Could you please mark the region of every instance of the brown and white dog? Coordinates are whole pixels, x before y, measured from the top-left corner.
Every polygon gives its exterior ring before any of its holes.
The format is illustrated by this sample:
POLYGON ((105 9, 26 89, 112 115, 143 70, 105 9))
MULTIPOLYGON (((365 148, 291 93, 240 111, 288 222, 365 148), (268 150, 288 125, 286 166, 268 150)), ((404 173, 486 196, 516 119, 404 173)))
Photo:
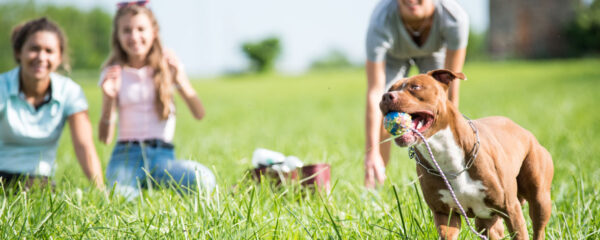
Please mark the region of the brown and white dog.
MULTIPOLYGON (((553 163, 549 153, 531 133, 507 118, 495 116, 474 120, 473 124, 479 133, 480 143, 477 155, 472 166, 449 181, 460 203, 470 218, 475 218, 476 228, 494 240, 504 237, 504 227, 501 220, 504 219, 510 232, 517 239, 528 239, 527 227, 521 208, 525 199, 529 204, 529 212, 532 222, 534 239, 545 239, 544 230, 551 214, 551 198, 550 191, 553 174, 553 163)), ((431 147, 434 156, 444 173, 457 173, 463 170, 477 141, 475 130, 457 109, 448 99, 449 82, 459 79, 465 79, 465 75, 447 70, 435 70, 398 81, 384 94, 380 103, 380 109, 384 115, 392 111, 405 112, 411 115, 415 128, 424 135, 431 147)), ((424 198, 433 213, 435 222, 439 235, 444 239, 457 239, 460 226, 460 218, 459 211, 441 177, 428 173, 425 167, 435 169, 425 145, 412 131, 394 140, 401 147, 413 146, 418 157, 425 166, 417 165, 417 170, 424 198)))

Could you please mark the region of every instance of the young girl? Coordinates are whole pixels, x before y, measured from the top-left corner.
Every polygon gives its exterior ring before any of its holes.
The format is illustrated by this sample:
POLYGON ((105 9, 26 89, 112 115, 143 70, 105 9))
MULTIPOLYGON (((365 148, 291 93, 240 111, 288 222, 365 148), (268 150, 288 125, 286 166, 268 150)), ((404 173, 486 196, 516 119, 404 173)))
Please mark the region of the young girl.
POLYGON ((39 18, 28 22, 15 28, 11 36, 14 57, 19 66, 8 72, 0 74, 0 181, 9 183, 18 180, 25 180, 25 186, 29 187, 35 179, 40 179, 43 186, 48 182, 48 178, 52 175, 58 142, 66 122, 68 121, 77 158, 86 175, 98 187, 103 189, 103 181, 101 167, 93 142, 92 129, 87 113, 88 105, 81 87, 70 78, 54 73, 61 64, 66 65, 66 39, 61 29, 53 22, 45 18, 39 18))
POLYGON ((180 62, 171 52, 165 51, 160 41, 158 24, 151 10, 143 5, 148 2, 139 1, 131 3, 121 3, 114 19, 112 38, 112 51, 104 67, 100 82, 103 93, 102 113, 99 130, 100 140, 106 144, 112 141, 116 118, 118 121, 118 141, 114 149, 106 171, 106 176, 110 187, 114 186, 116 191, 130 199, 139 194, 139 187, 151 188, 153 184, 177 184, 184 190, 198 186, 209 192, 215 185, 215 177, 209 169, 194 161, 176 161, 172 141, 175 128, 175 115, 172 92, 176 88, 195 118, 199 120, 204 117, 204 108, 189 81, 180 62))

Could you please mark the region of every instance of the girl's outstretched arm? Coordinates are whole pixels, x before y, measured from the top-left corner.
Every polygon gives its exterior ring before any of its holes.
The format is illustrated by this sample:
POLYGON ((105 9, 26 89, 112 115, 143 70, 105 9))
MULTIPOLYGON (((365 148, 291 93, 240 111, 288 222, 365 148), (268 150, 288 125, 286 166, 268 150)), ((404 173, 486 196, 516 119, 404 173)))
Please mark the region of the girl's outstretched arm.
MULTIPOLYGON (((195 90, 189 82, 186 75, 184 80, 179 80, 178 86, 178 90, 181 96, 184 98, 187 105, 193 115, 197 120, 201 120, 205 115, 205 111, 204 107, 195 90)), ((184 75, 186 74, 181 74, 184 75)))
POLYGON ((205 115, 205 111, 204 107, 195 90, 191 84, 184 70, 184 67, 174 54, 170 51, 166 51, 165 54, 166 59, 174 76, 173 77, 174 83, 180 94, 185 101, 188 107, 194 116, 197 120, 201 120, 205 115))

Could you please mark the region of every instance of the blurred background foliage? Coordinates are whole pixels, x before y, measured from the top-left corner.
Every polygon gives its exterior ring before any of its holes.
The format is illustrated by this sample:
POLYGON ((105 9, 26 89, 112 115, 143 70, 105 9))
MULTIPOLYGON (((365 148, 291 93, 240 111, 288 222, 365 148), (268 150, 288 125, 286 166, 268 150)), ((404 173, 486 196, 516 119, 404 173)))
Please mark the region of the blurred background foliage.
MULTIPOLYGON (((74 70, 98 70, 110 51, 110 38, 112 26, 112 15, 105 10, 99 7, 84 10, 74 6, 58 4, 42 4, 33 0, 4 0, 0 5, 0 53, 0 71, 5 71, 16 66, 13 57, 10 39, 11 32, 14 27, 28 20, 45 16, 58 23, 66 33, 68 40, 68 55, 71 61, 71 65, 74 70)), ((600 55, 600 0, 593 0, 584 5, 581 1, 576 7, 576 12, 574 17, 567 25, 559 27, 568 39, 567 43, 569 51, 567 57, 596 56, 600 55)), ((252 72, 263 73, 273 71, 284 48, 279 37, 275 36, 268 36, 254 41, 247 41, 241 44, 241 50, 249 61, 249 67, 240 73, 252 72)), ((363 67, 363 63, 351 60, 343 50, 337 48, 333 48, 314 58, 308 70, 340 69, 358 67, 363 67)), ((490 38, 488 32, 470 32, 467 50, 467 62, 491 60, 490 53, 490 38)))
POLYGON ((312 63, 310 67, 311 70, 320 70, 339 69, 350 68, 358 66, 351 62, 344 51, 336 48, 330 50, 325 54, 315 59, 312 63))
POLYGON ((109 52, 110 48, 110 38, 112 26, 112 16, 104 10, 100 8, 94 8, 86 11, 73 6, 51 5, 39 4, 32 0, 26 1, 8 1, 0 5, 0 53, 0 70, 5 71, 16 66, 13 56, 12 44, 10 39, 12 31, 14 27, 29 20, 45 16, 59 24, 66 33, 68 44, 67 53, 70 58, 70 62, 73 69, 99 69, 109 52))
POLYGON ((252 41, 244 42, 242 45, 242 50, 247 57, 250 61, 250 68, 249 70, 260 73, 264 73, 269 72, 273 70, 275 65, 275 61, 281 53, 282 48, 280 42, 279 38, 275 37, 267 37, 267 38, 253 42, 252 41))
POLYGON ((481 33, 477 33, 472 31, 469 34, 469 36, 467 48, 467 52, 466 61, 481 61, 490 59, 489 55, 487 51, 487 36, 485 32, 481 33))
POLYGON ((575 18, 567 27, 565 31, 570 43, 570 52, 571 56, 579 56, 600 55, 600 0, 594 0, 591 4, 587 5, 582 4, 578 7, 575 18))

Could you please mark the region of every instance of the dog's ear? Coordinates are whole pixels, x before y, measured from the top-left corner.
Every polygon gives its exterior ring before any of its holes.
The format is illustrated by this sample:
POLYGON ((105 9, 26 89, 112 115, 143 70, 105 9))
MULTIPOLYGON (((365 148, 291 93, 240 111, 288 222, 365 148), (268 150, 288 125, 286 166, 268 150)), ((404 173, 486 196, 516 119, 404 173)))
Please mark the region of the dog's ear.
POLYGON ((448 85, 450 84, 450 82, 458 78, 458 79, 465 80, 467 79, 465 75, 461 72, 457 73, 455 73, 452 71, 445 69, 437 69, 439 70, 434 70, 427 72, 429 73, 426 74, 431 76, 438 81, 448 85))

